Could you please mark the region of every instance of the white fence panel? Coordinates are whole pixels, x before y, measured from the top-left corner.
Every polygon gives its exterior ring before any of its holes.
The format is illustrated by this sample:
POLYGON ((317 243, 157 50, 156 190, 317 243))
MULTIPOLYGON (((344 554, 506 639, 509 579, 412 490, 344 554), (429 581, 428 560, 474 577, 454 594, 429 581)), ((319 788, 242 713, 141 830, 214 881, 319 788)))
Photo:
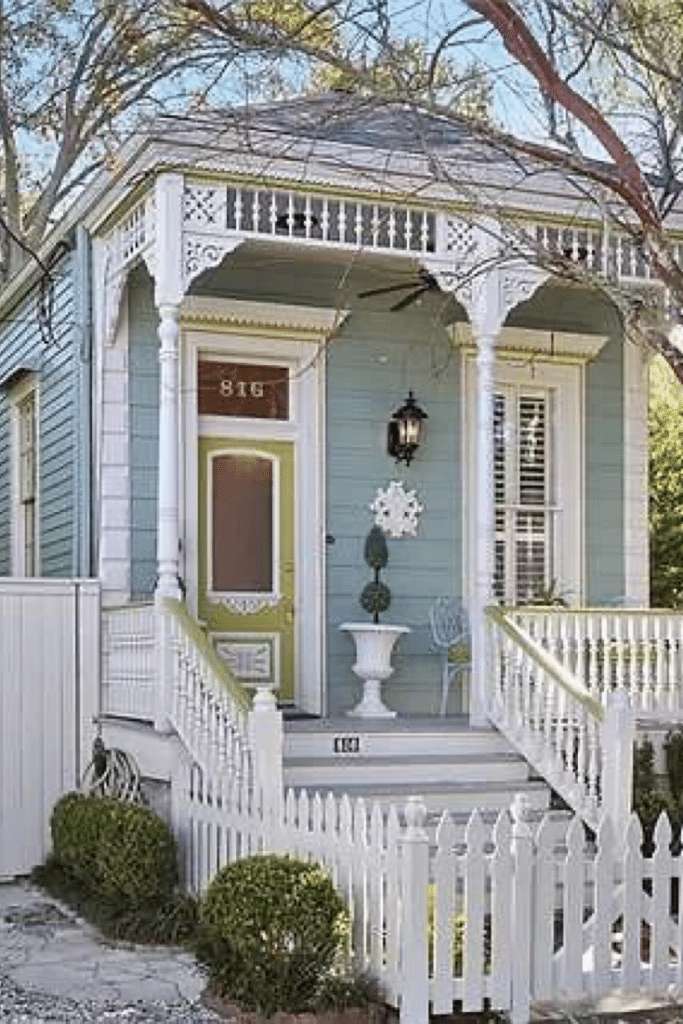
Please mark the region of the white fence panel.
POLYGON ((65 791, 74 788, 89 757, 93 734, 93 718, 98 711, 100 594, 97 582, 6 578, 0 580, 0 774, 0 877, 25 874, 44 859, 50 848, 49 817, 54 803, 65 791))
POLYGON ((319 861, 329 872, 346 903, 352 921, 349 956, 357 969, 370 971, 381 982, 387 1002, 400 1008, 401 1024, 426 1024, 429 1013, 449 1014, 458 1003, 464 1011, 482 1011, 486 1006, 508 1012, 513 1024, 528 1021, 531 1003, 597 999, 613 992, 663 995, 681 978, 681 919, 677 905, 683 856, 671 853, 671 829, 663 818, 656 829, 654 855, 642 855, 642 831, 635 817, 620 837, 606 818, 594 843, 588 842, 582 820, 574 817, 563 837, 548 818, 533 835, 522 797, 500 816, 490 832, 476 811, 469 820, 464 844, 457 845, 453 823, 447 812, 441 817, 433 847, 425 830, 425 810, 417 797, 409 801, 402 824, 395 807, 386 812, 349 799, 289 792, 277 814, 264 812, 244 781, 227 787, 206 783, 200 769, 187 763, 174 783, 174 810, 188 888, 200 893, 221 866, 252 853, 273 850, 319 861))

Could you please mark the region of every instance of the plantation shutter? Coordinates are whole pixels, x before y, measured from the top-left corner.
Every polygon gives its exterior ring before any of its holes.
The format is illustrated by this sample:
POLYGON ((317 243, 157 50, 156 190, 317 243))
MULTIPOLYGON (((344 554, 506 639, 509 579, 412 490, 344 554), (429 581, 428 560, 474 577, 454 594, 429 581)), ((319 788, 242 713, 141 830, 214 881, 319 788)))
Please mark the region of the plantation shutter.
POLYGON ((551 454, 551 393, 510 386, 497 389, 493 402, 495 532, 493 593, 497 599, 510 602, 531 602, 549 585, 552 579, 553 525, 551 454))

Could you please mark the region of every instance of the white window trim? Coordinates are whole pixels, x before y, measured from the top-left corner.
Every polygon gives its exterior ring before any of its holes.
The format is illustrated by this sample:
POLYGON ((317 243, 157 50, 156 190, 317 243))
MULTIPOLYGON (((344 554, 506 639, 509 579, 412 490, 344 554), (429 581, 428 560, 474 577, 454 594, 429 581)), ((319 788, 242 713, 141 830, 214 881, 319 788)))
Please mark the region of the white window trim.
MULTIPOLYGON (((553 556, 554 573, 560 590, 566 593, 569 604, 579 605, 583 602, 585 574, 585 454, 584 409, 584 372, 582 364, 568 364, 538 360, 533 363, 533 375, 528 359, 500 350, 494 366, 494 386, 507 384, 553 390, 555 420, 552 434, 554 441, 553 463, 556 490, 554 503, 560 510, 559 528, 556 532, 553 556)), ((462 595, 471 607, 475 601, 476 497, 476 413, 477 383, 476 354, 471 351, 463 351, 461 367, 462 456, 464 497, 463 506, 463 565, 462 595)))
POLYGON ((279 584, 280 572, 280 458, 274 454, 254 448, 231 448, 214 449, 208 453, 206 562, 207 566, 207 595, 210 599, 223 603, 230 608, 251 607, 255 610, 265 607, 275 607, 281 600, 279 584), (267 460, 272 464, 272 553, 271 576, 274 588, 270 591, 221 591, 213 589, 213 460, 225 455, 251 457, 267 460))
POLYGON ((180 433, 184 457, 180 470, 180 502, 185 542, 182 563, 189 608, 197 615, 198 587, 196 576, 198 557, 197 497, 198 491, 197 438, 201 435, 259 441, 291 440, 295 442, 295 537, 295 699, 299 708, 313 714, 326 713, 325 642, 325 374, 324 339, 345 319, 345 311, 261 303, 187 297, 181 309, 182 335, 181 390, 183 397, 180 433), (227 417, 197 417, 197 361, 200 353, 222 354, 227 360, 290 366, 290 421, 227 417))
POLYGON ((40 413, 38 379, 35 374, 28 374, 10 390, 11 448, 11 533, 12 575, 26 579, 24 521, 21 512, 20 489, 20 405, 32 392, 34 396, 34 413, 35 417, 34 432, 35 461, 34 540, 34 561, 35 569, 34 578, 40 576, 41 567, 40 562, 40 435, 39 431, 40 413))

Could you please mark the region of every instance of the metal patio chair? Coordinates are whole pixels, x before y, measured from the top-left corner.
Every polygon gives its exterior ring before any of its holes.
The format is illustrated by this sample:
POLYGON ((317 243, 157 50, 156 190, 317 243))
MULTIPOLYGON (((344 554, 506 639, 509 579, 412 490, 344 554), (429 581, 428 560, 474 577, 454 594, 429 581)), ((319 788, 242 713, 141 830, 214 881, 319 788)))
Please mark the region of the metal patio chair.
POLYGON ((449 597, 438 597, 429 609, 429 618, 433 644, 440 656, 442 665, 442 686, 439 716, 445 716, 451 682, 458 673, 471 667, 471 638, 468 615, 460 601, 449 597))

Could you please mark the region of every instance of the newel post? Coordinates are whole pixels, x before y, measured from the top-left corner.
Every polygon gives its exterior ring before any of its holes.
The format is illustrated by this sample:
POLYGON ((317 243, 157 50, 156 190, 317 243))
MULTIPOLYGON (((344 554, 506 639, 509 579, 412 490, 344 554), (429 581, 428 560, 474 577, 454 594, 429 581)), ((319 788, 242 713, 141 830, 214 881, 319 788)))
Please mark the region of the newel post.
POLYGON ((429 978, 427 926, 429 869, 429 839, 424 827, 426 816, 426 808, 419 797, 413 796, 409 800, 405 810, 406 828, 402 843, 401 880, 402 906, 401 937, 401 950, 399 974, 400 1008, 400 1024, 429 1024, 429 978))
POLYGON ((602 776, 603 797, 602 806, 603 814, 611 820, 618 842, 623 841, 631 812, 633 768, 633 748, 635 737, 635 717, 627 694, 619 690, 607 692, 601 731, 602 761, 603 765, 602 776))
POLYGON ((267 851, 276 848, 283 802, 283 725, 282 712, 278 710, 274 694, 266 685, 258 687, 254 696, 248 724, 251 747, 255 791, 260 801, 263 815, 265 847, 267 851))
POLYGON ((529 821, 529 800, 522 794, 516 794, 511 808, 512 824, 512 844, 513 880, 511 924, 511 937, 514 942, 511 977, 512 1003, 510 1016, 512 1024, 526 1024, 530 1020, 532 945, 533 868, 534 843, 529 821))

